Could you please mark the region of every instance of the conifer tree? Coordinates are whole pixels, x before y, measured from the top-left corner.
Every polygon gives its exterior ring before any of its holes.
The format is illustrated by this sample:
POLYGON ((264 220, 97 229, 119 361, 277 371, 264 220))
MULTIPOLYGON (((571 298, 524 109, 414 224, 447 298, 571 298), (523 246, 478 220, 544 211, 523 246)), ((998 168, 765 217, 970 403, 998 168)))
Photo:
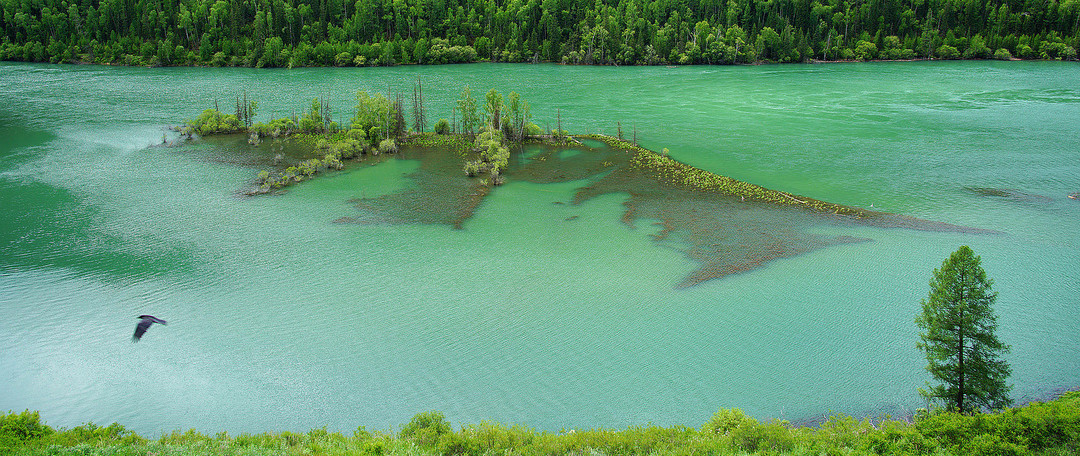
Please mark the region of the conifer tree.
POLYGON ((923 311, 916 317, 916 323, 922 332, 917 347, 925 352, 928 363, 926 368, 938 384, 927 384, 927 389, 920 388, 919 392, 929 400, 942 403, 949 410, 970 413, 985 409, 999 409, 1012 404, 1008 394, 1010 387, 1005 382, 1012 369, 1000 357, 1010 349, 996 337, 996 317, 992 308, 997 296, 991 289, 993 281, 987 278, 980 264, 981 260, 968 246, 962 246, 933 271, 929 296, 921 302, 923 311))

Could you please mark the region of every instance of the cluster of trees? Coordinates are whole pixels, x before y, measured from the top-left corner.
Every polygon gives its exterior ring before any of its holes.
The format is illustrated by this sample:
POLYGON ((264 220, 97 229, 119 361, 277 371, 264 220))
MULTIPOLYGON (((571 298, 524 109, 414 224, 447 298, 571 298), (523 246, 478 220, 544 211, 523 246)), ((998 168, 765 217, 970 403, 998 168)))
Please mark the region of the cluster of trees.
MULTIPOLYGON (((452 132, 457 129, 457 112, 461 115, 461 134, 472 135, 475 128, 480 127, 481 133, 476 137, 473 148, 479 158, 465 162, 464 172, 471 177, 487 173, 488 177, 484 180, 491 185, 500 185, 504 182, 500 172, 508 165, 510 155, 507 140, 521 142, 525 137, 539 134, 539 128, 531 123, 531 111, 528 102, 522 99, 518 93, 511 91, 505 100, 495 89, 488 90, 483 107, 485 117, 481 119, 476 98, 472 97, 470 88, 466 86, 454 110, 455 123, 452 132)), ((448 123, 441 119, 436 128, 437 133, 448 130, 448 123)))
POLYGON ((1076 0, 757 0, 383 0, 181 0, 173 3, 153 0, 0 0, 0 60, 168 65, 220 65, 266 67, 305 66, 340 66, 455 63, 482 60, 514 62, 539 61, 593 64, 720 64, 758 62, 797 62, 811 59, 1010 58, 1074 59, 1080 43, 1080 1, 1076 0))

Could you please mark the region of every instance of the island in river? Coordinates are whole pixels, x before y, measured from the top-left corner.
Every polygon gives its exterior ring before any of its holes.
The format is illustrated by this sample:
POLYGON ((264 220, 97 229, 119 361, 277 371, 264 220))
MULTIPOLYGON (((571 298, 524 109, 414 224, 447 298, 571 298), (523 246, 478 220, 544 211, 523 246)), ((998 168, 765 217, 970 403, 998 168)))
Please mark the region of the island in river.
MULTIPOLYGON (((497 140, 507 155, 493 176, 469 170, 469 163, 480 163, 489 172, 486 151, 472 135, 423 133, 400 136, 390 147, 358 147, 345 135, 335 140, 309 136, 289 136, 268 140, 253 140, 245 135, 228 135, 215 140, 223 147, 247 149, 257 165, 276 164, 279 172, 262 171, 249 195, 280 192, 282 187, 325 173, 400 159, 418 161, 419 167, 407 177, 415 184, 391 194, 351 200, 357 214, 336 219, 338 223, 375 224, 445 224, 461 230, 491 192, 502 182, 556 183, 581 182, 571 201, 552 199, 551 204, 577 205, 607 194, 625 195, 623 222, 633 228, 646 223, 658 227, 651 235, 655 241, 683 253, 698 265, 676 285, 683 288, 756 268, 776 259, 795 256, 832 245, 869 241, 856 236, 821 234, 820 226, 865 226, 921 230, 989 233, 993 232, 821 201, 770 189, 711 173, 670 158, 665 150, 659 153, 614 137, 599 135, 523 135, 523 142, 497 140)), ((576 217, 569 217, 565 223, 575 223, 576 217)))

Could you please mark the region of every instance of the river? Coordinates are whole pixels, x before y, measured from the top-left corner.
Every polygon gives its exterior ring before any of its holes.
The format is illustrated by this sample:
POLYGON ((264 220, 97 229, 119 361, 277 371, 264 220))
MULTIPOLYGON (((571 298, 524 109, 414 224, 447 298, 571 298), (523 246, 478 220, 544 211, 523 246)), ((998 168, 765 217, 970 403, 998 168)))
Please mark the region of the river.
POLYGON ((739 408, 758 418, 806 422, 831 412, 867 416, 909 414, 925 404, 915 390, 928 380, 914 322, 934 268, 961 245, 971 245, 994 283, 1000 338, 1011 347, 1013 397, 1021 402, 1080 385, 1079 202, 1065 197, 1080 190, 1080 65, 1060 62, 963 62, 957 61, 727 67, 590 67, 492 64, 350 69, 127 68, 1 63, 0 77, 0 410, 38 410, 52 426, 118 422, 148 436, 179 429, 230 431, 396 429, 420 411, 440 410, 456 425, 491 420, 549 430, 655 424, 700 426, 719 408, 739 408), (337 119, 348 117, 356 90, 410 92, 420 77, 431 120, 448 116, 462 87, 518 92, 531 103, 534 123, 573 132, 636 135, 640 144, 709 171, 807 197, 1000 233, 940 232, 825 224, 808 227, 813 233, 871 240, 833 245, 689 287, 678 286, 697 266, 688 256, 653 238, 659 226, 622 223, 625 197, 615 193, 568 205, 581 182, 542 184, 512 181, 492 192, 460 230, 448 225, 334 223, 359 211, 351 201, 407 189, 417 162, 405 159, 354 168, 291 187, 281 195, 242 197, 260 167, 208 140, 170 148, 157 147, 167 127, 193 117, 217 100, 225 111, 242 89, 259 102, 258 119, 300 112, 315 96, 329 99, 337 119), (164 318, 137 344, 129 340, 140 313, 164 318))

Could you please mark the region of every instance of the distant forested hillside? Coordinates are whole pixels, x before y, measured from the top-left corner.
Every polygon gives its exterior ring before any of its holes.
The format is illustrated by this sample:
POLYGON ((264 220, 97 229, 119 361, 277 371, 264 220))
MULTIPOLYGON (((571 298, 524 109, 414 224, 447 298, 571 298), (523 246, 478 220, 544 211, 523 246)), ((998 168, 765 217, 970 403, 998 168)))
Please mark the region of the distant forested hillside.
POLYGON ((429 64, 481 61, 514 62, 544 61, 583 64, 715 64, 921 58, 1075 59, 1080 45, 1080 0, 824 0, 385 0, 0 0, 0 59, 45 62, 88 62, 136 65, 197 65, 270 67, 429 64))

